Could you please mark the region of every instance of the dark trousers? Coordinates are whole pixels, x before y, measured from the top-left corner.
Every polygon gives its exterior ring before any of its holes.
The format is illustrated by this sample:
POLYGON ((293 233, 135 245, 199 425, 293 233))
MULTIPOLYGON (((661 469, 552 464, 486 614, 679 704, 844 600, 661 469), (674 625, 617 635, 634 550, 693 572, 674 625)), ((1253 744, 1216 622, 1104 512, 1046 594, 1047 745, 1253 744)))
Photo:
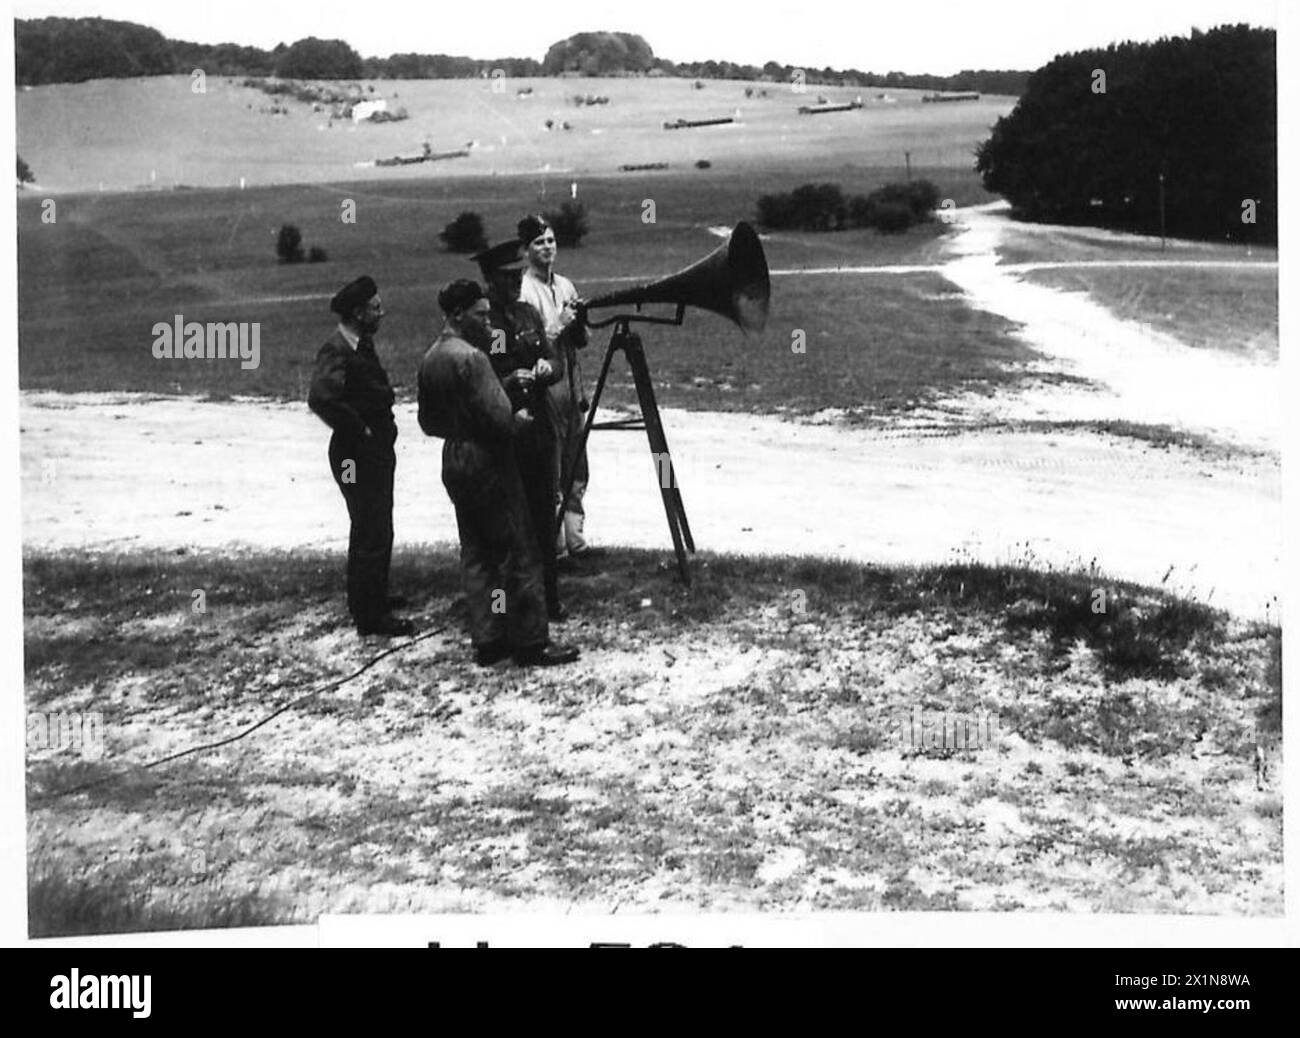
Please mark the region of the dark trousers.
POLYGON ((556 506, 558 491, 555 464, 555 442, 553 437, 539 438, 537 443, 518 450, 518 460, 527 509, 541 559, 547 608, 553 609, 559 605, 558 581, 556 559, 556 506))
POLYGON ((359 628, 373 627, 388 614, 387 598, 393 539, 392 519, 395 453, 390 445, 341 439, 337 433, 330 440, 329 455, 332 474, 344 497, 350 519, 350 531, 347 570, 347 601, 350 614, 359 628))
POLYGON ((444 483, 455 508, 461 547, 462 576, 469 614, 471 639, 475 647, 507 643, 513 650, 545 646, 548 634, 542 562, 517 464, 512 453, 507 459, 471 473, 450 477, 444 467, 444 483))

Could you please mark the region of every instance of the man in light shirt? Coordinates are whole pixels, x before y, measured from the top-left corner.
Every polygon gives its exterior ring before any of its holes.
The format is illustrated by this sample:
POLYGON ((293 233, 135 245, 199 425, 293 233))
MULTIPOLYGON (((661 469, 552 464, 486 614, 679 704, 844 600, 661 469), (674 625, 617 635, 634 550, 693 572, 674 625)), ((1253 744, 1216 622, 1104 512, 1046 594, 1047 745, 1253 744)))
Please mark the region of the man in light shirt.
POLYGON ((548 393, 557 445, 557 507, 564 515, 557 532, 556 559, 579 557, 589 552, 583 533, 585 515, 583 501, 588 480, 588 467, 585 447, 575 459, 573 451, 581 437, 587 401, 576 350, 586 346, 587 336, 584 321, 577 319, 579 296, 571 281, 553 271, 557 249, 554 231, 544 216, 530 215, 518 222, 518 237, 527 253, 527 266, 521 281, 519 300, 532 305, 542 317, 545 331, 564 367, 564 378, 550 387, 548 393), (572 490, 567 501, 558 501, 573 472, 574 478, 572 490))

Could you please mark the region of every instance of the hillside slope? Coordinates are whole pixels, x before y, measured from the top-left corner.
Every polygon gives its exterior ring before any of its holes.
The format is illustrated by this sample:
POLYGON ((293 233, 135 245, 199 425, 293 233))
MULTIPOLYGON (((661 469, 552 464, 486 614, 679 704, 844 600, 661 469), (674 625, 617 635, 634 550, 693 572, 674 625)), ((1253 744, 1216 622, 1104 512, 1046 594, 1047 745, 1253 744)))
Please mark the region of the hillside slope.
POLYGON ((697 90, 685 79, 583 79, 375 81, 375 96, 409 109, 410 119, 384 124, 333 121, 310 105, 240 85, 242 81, 209 77, 203 94, 194 93, 187 75, 32 87, 17 93, 17 149, 35 172, 38 190, 53 192, 207 187, 296 183, 534 172, 615 173, 620 165, 665 162, 680 170, 703 158, 720 168, 802 168, 821 178, 841 165, 903 166, 907 150, 914 165, 969 169, 975 147, 995 120, 1012 109, 1014 97, 988 97, 970 104, 922 105, 919 92, 811 88, 799 95, 783 85, 757 84, 768 96, 746 99, 744 82, 714 81, 697 90), (426 140, 437 153, 472 146, 469 157, 390 168, 368 166, 378 158, 419 153, 426 140), (818 99, 846 101, 862 95, 863 110, 816 116, 798 115, 797 106, 818 99), (736 116, 740 124, 667 131, 664 121, 736 116), (608 104, 576 106, 571 99, 578 93, 609 96, 608 104), (288 114, 270 114, 277 101, 287 107, 288 114))

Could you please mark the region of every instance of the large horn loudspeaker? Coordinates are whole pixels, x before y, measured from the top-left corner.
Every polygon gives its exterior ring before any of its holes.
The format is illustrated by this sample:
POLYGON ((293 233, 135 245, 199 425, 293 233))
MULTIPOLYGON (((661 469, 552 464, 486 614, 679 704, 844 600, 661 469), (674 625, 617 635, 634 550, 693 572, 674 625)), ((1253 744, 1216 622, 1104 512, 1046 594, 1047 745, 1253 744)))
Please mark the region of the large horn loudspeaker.
POLYGON ((707 256, 677 273, 647 284, 602 295, 587 302, 587 310, 624 305, 640 305, 644 303, 670 303, 682 307, 693 306, 726 316, 746 332, 762 330, 767 320, 770 292, 769 273, 764 253, 757 234, 748 223, 740 222, 734 228, 728 241, 707 256))

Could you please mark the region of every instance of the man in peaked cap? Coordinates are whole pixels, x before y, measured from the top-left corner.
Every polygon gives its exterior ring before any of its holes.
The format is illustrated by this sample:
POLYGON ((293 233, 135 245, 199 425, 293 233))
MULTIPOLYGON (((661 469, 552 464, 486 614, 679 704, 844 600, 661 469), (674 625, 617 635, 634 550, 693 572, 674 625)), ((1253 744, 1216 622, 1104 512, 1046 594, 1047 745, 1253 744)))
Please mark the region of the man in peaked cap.
POLYGON ((519 299, 523 247, 513 239, 474 255, 486 283, 495 337, 488 356, 515 411, 529 414, 533 421, 515 437, 515 450, 529 513, 543 566, 548 619, 559 623, 569 616, 559 597, 555 537, 558 495, 557 446, 548 390, 563 378, 564 368, 544 330, 543 320, 533 306, 519 299))
POLYGON ((364 275, 344 286, 331 300, 330 309, 340 319, 337 328, 318 352, 308 399, 309 408, 333 429, 328 453, 332 475, 344 498, 350 519, 347 577, 347 605, 359 634, 390 637, 413 634, 413 624, 391 615, 388 589, 393 539, 392 521, 396 426, 392 410, 394 392, 376 353, 373 338, 385 314, 375 281, 364 275))
POLYGON ((578 658, 578 650, 549 641, 541 561, 516 460, 515 440, 534 421, 525 410, 515 411, 488 358, 493 341, 489 302, 480 286, 471 280, 454 280, 437 297, 446 318, 444 329, 423 358, 418 373, 418 421, 425 434, 443 438, 442 480, 455 509, 461 548, 461 564, 472 640, 478 664, 491 665, 511 655, 524 666, 565 664, 578 658))
POLYGON ((571 281, 553 271, 557 252, 556 237, 550 224, 544 216, 528 215, 517 224, 517 237, 527 257, 527 266, 522 275, 519 298, 533 306, 542 318, 545 331, 565 369, 565 377, 552 385, 549 391, 549 404, 556 435, 557 506, 562 514, 556 545, 557 558, 580 557, 589 553, 583 531, 585 516, 583 501, 588 480, 586 446, 575 456, 574 451, 581 438, 586 398, 576 351, 587 344, 586 322, 578 318, 579 296, 571 281), (572 492, 563 504, 558 500, 573 471, 574 475, 572 492))

